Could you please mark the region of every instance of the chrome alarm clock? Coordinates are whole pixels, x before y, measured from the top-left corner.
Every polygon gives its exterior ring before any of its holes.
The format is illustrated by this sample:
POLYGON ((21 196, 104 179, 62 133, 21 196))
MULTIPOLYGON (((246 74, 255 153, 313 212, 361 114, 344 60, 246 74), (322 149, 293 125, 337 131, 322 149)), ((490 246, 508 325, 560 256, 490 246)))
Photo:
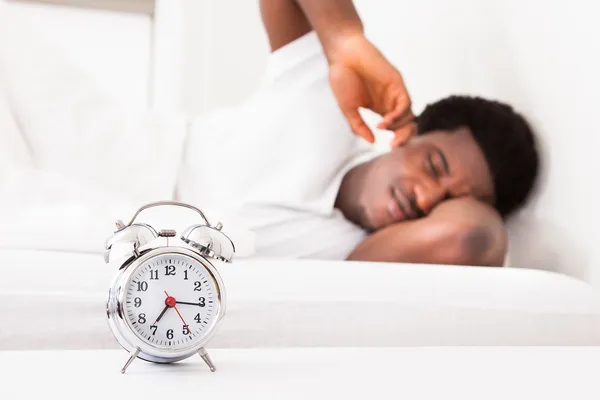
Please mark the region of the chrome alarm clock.
POLYGON ((225 287, 216 267, 219 263, 232 263, 235 247, 231 239, 222 232, 222 223, 211 225, 201 210, 188 204, 171 201, 162 201, 144 205, 135 214, 129 223, 125 224, 119 219, 116 223, 117 230, 105 243, 105 262, 117 266, 117 272, 109 288, 106 306, 108 324, 116 340, 131 355, 120 372, 124 372, 136 358, 155 363, 173 363, 199 354, 212 372, 216 369, 204 346, 212 337, 225 313, 226 307, 225 287), (203 222, 190 226, 178 236, 176 231, 169 229, 156 230, 150 225, 134 221, 143 210, 159 206, 177 206, 195 210, 201 217, 203 222))

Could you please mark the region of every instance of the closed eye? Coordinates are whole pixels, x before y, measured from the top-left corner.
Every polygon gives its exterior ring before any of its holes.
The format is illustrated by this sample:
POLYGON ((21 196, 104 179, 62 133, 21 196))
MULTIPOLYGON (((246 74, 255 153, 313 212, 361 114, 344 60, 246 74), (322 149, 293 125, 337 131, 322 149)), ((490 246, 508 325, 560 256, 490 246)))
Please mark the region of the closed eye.
POLYGON ((440 174, 433 161, 432 153, 427 153, 427 167, 429 170, 431 175, 435 178, 439 178, 440 176, 440 174))

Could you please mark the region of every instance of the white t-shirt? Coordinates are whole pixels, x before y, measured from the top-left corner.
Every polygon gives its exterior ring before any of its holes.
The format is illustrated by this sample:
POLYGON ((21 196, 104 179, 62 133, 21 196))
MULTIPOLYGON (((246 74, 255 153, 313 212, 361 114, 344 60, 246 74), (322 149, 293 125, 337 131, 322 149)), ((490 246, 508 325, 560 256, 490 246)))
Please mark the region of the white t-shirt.
POLYGON ((341 112, 329 85, 328 76, 328 64, 317 36, 313 31, 271 54, 264 79, 258 91, 240 107, 224 110, 196 119, 192 123, 186 145, 177 190, 179 199, 201 205, 255 232, 255 257, 344 259, 365 236, 363 229, 349 222, 334 205, 343 177, 352 167, 374 156, 376 151, 362 139, 353 134, 347 121, 341 112))

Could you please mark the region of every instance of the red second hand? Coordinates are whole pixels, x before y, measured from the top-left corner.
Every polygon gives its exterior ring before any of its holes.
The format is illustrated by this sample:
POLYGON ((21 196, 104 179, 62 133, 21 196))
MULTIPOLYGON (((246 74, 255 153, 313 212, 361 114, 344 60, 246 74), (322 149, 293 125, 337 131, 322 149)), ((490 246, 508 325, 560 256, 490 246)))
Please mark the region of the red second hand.
MULTIPOLYGON (((188 330, 189 333, 191 333, 191 331, 188 324, 187 324, 182 316, 175 305, 173 307, 176 311, 182 321, 184 325, 188 330)), ((172 297, 167 294, 166 290, 165 293, 167 296, 168 297, 172 297)))

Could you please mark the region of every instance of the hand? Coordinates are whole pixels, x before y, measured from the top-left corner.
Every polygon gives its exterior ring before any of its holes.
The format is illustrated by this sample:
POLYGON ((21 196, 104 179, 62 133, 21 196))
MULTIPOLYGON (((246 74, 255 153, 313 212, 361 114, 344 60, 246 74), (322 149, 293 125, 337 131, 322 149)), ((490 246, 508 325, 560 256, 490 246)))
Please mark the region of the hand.
POLYGON ((167 305, 166 305, 158 317, 153 325, 156 325, 164 315, 166 312, 170 307, 167 305))
POLYGON ((372 132, 359 113, 359 107, 369 109, 384 117, 376 128, 394 131, 394 138, 391 145, 396 146, 406 143, 416 132, 416 126, 413 121, 414 117, 411 108, 411 101, 401 75, 377 49, 361 34, 355 34, 340 41, 330 55, 330 69, 329 78, 331 87, 341 109, 355 133, 371 143, 375 140, 372 132))
POLYGON ((198 302, 198 303, 185 302, 177 301, 177 304, 189 305, 196 306, 201 306, 202 303, 198 302))

